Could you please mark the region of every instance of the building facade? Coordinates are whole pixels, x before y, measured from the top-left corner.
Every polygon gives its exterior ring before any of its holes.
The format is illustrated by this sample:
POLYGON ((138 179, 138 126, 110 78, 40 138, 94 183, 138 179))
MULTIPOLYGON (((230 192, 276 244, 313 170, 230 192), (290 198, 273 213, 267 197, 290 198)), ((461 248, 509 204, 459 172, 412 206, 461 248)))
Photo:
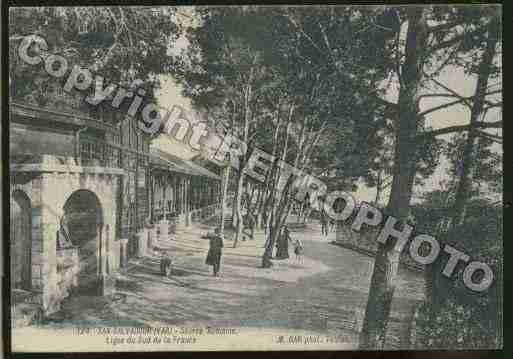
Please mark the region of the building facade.
POLYGON ((75 293, 89 295, 105 295, 115 291, 115 274, 126 267, 131 257, 144 255, 153 238, 170 234, 154 230, 163 224, 168 229, 171 223, 178 229, 215 212, 218 208, 220 181, 217 175, 189 161, 150 148, 151 139, 136 127, 134 121, 127 118, 112 118, 115 114, 86 112, 18 102, 12 99, 9 107, 10 119, 10 231, 11 287, 15 297, 38 306, 43 314, 49 314, 59 310, 62 300, 75 293))

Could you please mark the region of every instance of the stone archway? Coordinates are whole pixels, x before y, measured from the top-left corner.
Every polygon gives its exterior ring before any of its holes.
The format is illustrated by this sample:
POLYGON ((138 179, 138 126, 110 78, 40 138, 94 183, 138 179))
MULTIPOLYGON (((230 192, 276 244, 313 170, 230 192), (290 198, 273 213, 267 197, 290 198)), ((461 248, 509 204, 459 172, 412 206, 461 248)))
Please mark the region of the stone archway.
POLYGON ((78 248, 78 252, 79 266, 77 275, 78 287, 79 293, 87 295, 96 295, 99 289, 102 258, 106 254, 102 253, 102 237, 104 223, 103 216, 103 210, 97 195, 88 190, 81 189, 72 193, 66 201, 63 208, 64 212, 63 228, 72 244, 78 248))
POLYGON ((31 282, 32 274, 32 240, 31 236, 32 230, 31 211, 32 213, 31 203, 29 198, 25 193, 20 190, 16 190, 11 194, 10 219, 10 229, 11 271, 11 284, 12 288, 28 290, 32 288, 31 282))

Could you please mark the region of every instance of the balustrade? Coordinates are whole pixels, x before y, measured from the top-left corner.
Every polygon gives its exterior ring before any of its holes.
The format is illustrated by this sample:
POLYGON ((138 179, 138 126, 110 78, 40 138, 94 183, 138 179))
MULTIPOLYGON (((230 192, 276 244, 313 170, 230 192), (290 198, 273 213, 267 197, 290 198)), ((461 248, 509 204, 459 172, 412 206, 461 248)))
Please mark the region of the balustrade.
POLYGON ((115 167, 121 167, 121 158, 122 152, 120 148, 117 148, 101 140, 85 139, 81 139, 79 149, 79 163, 84 166, 92 166, 115 167))

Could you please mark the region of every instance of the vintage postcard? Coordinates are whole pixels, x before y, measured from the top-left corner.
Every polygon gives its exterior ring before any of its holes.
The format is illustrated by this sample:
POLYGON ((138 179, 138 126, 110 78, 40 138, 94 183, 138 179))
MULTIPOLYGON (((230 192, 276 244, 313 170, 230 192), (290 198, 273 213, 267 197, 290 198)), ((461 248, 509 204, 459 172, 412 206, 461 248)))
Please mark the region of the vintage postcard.
POLYGON ((9 137, 10 221, 9 262, 11 343, 13 352, 80 352, 179 351, 499 349, 503 347, 502 144, 502 6, 424 5, 412 6, 201 6, 9 7, 8 14, 9 137))

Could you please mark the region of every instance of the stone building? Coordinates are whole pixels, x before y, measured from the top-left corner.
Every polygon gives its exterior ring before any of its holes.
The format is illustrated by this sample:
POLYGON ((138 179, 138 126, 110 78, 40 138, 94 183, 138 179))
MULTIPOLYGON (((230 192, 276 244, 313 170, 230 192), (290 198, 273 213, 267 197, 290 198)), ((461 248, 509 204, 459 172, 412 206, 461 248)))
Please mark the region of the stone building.
POLYGON ((154 231, 148 229, 151 222, 167 221, 170 213, 176 213, 176 223, 187 226, 196 218, 214 214, 219 200, 219 177, 195 164, 150 148, 151 139, 137 129, 132 120, 121 118, 113 119, 111 114, 77 111, 19 102, 15 100, 10 101, 10 239, 11 287, 13 294, 13 304, 30 303, 46 315, 58 310, 63 299, 73 294, 106 295, 115 289, 115 273, 126 265, 130 257, 145 255, 149 240, 154 231))

